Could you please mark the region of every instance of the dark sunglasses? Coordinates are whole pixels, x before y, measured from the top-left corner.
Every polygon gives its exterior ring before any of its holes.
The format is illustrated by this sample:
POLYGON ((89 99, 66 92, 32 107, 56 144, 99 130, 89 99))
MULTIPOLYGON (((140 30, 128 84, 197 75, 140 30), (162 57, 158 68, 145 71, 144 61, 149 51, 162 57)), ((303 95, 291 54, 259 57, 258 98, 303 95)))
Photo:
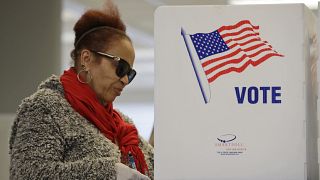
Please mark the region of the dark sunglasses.
POLYGON ((125 60, 117 56, 112 55, 110 54, 97 51, 90 50, 93 52, 104 57, 110 58, 117 62, 116 71, 116 75, 121 78, 125 76, 126 74, 128 77, 128 83, 129 83, 133 80, 136 75, 136 71, 130 67, 129 63, 125 60))

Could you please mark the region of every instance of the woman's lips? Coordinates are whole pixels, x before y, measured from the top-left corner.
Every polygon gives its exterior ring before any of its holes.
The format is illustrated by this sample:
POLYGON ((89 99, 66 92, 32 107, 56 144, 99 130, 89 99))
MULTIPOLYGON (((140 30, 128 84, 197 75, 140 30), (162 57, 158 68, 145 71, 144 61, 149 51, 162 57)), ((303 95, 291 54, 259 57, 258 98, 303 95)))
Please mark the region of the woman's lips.
POLYGON ((116 92, 117 96, 120 96, 123 89, 121 88, 114 88, 115 92, 116 92))

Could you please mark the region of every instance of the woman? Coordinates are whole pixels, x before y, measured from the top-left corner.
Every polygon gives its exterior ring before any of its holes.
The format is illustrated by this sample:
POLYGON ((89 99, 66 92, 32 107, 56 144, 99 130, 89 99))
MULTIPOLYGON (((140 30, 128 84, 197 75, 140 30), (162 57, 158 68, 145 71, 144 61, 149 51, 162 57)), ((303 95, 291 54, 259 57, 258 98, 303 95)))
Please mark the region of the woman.
POLYGON ((65 71, 61 77, 52 76, 40 85, 37 92, 25 99, 19 107, 10 138, 10 152, 11 158, 10 179, 146 179, 153 178, 153 148, 145 141, 138 136, 137 130, 129 118, 113 109, 112 103, 116 97, 121 95, 123 89, 134 79, 136 72, 132 68, 134 61, 134 50, 130 39, 125 32, 126 28, 119 16, 118 10, 114 5, 109 3, 106 12, 94 10, 87 11, 74 26, 75 36, 75 48, 72 52, 72 56, 75 66, 65 71))

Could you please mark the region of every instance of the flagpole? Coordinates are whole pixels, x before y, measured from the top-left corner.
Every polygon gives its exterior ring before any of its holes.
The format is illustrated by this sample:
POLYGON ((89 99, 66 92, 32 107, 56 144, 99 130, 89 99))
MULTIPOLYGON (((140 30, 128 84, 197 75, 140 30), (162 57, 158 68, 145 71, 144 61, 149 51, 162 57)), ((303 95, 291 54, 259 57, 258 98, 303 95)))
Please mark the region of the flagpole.
POLYGON ((188 53, 193 67, 195 73, 197 78, 198 83, 200 87, 204 100, 207 105, 208 101, 208 100, 206 95, 203 89, 203 86, 201 80, 200 82, 200 78, 197 70, 195 66, 195 62, 191 54, 190 48, 188 43, 186 39, 186 35, 184 30, 185 29, 181 28, 181 35, 182 35, 187 48, 188 53))

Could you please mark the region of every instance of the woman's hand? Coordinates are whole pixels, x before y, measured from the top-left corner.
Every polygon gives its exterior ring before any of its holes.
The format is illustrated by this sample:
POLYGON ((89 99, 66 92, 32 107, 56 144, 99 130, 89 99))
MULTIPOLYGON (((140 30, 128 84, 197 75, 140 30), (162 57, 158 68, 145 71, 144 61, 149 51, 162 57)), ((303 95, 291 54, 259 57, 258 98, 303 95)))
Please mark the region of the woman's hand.
POLYGON ((121 163, 116 163, 117 180, 150 180, 150 178, 140 173, 139 171, 132 169, 129 167, 121 163))

